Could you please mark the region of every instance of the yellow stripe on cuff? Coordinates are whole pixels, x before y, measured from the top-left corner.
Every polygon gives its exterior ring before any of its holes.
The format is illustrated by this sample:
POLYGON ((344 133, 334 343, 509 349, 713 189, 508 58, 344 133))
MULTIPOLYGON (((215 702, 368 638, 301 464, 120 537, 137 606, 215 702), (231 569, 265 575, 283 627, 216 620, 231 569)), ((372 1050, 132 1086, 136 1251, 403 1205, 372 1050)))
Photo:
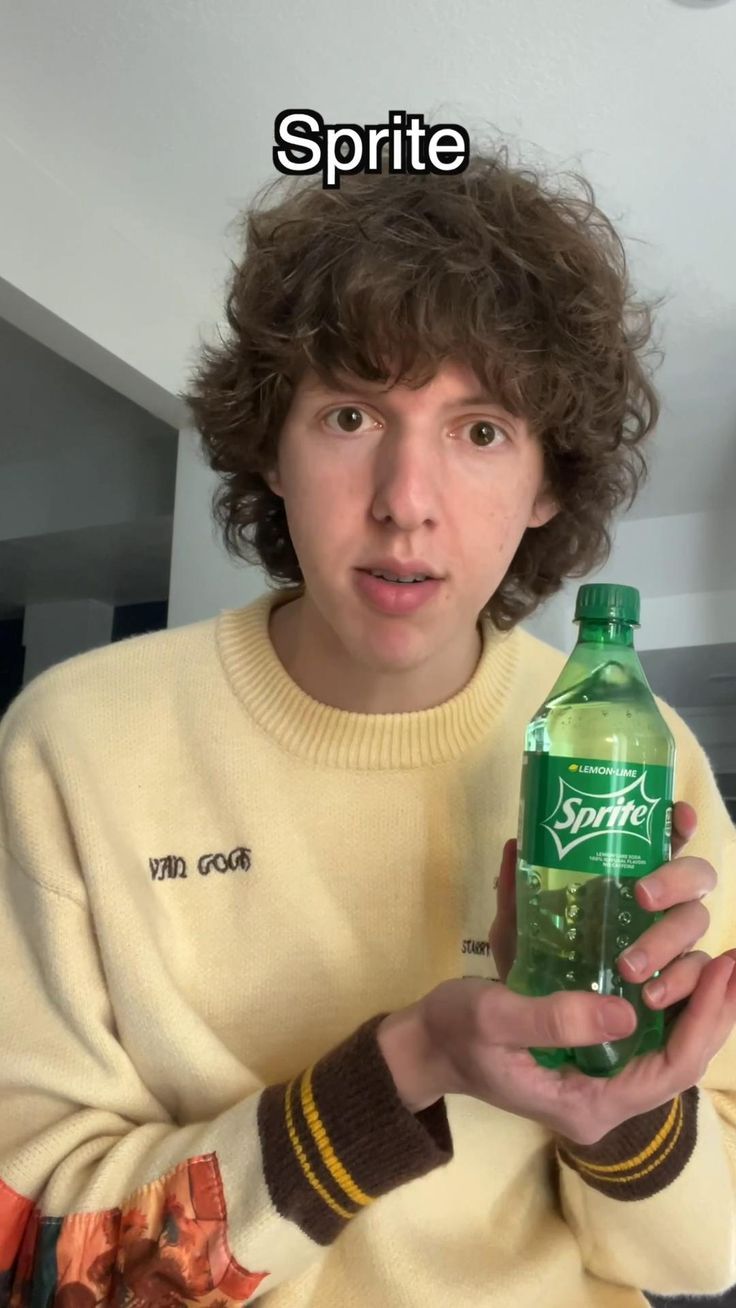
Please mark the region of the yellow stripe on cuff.
POLYGON ((339 1216, 344 1219, 349 1220, 355 1215, 341 1207, 324 1188, 312 1170, 298 1136, 294 1123, 291 1105, 291 1093, 296 1082, 292 1081, 287 1088, 285 1096, 285 1110, 287 1130, 295 1154, 307 1179, 323 1201, 339 1216))
POLYGON ((625 1176, 616 1177, 607 1175, 603 1178, 609 1184, 629 1182, 637 1180, 655 1170, 668 1156, 675 1146, 683 1129, 684 1121, 681 1098, 678 1096, 665 1124, 653 1142, 635 1158, 619 1164, 608 1166, 589 1164, 571 1154, 579 1168, 598 1178, 601 1174, 631 1168, 651 1155, 666 1138, 672 1128, 676 1115, 677 1123, 672 1140, 655 1161, 642 1170, 625 1176))
POLYGON ((568 1151, 578 1164, 585 1166, 587 1170, 599 1174, 605 1174, 620 1171, 634 1167, 645 1161, 664 1141, 673 1128, 676 1118, 682 1111, 682 1097, 678 1095, 674 1100, 669 1114, 660 1130, 651 1143, 635 1157, 615 1164, 607 1165, 598 1165, 589 1163, 568 1151))
POLYGON ((302 1077, 301 1101, 305 1118, 323 1162, 333 1178, 352 1201, 363 1206, 373 1202, 373 1198, 362 1191, 340 1161, 336 1155, 325 1127, 319 1116, 312 1089, 312 1069, 310 1067, 302 1077))

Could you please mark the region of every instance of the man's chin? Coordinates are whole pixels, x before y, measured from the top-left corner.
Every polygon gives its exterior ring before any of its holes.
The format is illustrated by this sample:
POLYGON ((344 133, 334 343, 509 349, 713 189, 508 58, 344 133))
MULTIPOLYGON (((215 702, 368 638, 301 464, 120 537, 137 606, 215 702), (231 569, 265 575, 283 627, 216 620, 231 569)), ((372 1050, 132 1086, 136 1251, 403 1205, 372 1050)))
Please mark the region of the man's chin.
POLYGON ((345 633, 345 642, 348 646, 351 657, 355 662, 374 672, 387 674, 409 671, 422 665, 432 654, 439 644, 437 634, 423 629, 407 620, 397 619, 386 619, 379 616, 377 622, 361 623, 359 632, 345 633))

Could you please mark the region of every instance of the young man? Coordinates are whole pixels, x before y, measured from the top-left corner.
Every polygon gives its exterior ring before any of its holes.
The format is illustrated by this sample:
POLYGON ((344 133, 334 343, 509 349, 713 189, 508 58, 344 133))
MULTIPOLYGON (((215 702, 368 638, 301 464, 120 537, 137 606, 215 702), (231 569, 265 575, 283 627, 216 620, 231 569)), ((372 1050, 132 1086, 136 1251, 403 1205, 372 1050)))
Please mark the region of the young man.
POLYGON ((331 193, 309 184, 248 216, 246 248, 228 295, 229 339, 205 351, 188 399, 222 488, 216 511, 230 549, 262 563, 277 592, 206 622, 129 641, 67 662, 34 681, 14 703, 0 730, 0 944, 6 984, 0 1019, 0 1304, 237 1305, 264 1299, 277 1308, 463 1304, 463 1308, 633 1308, 653 1293, 714 1293, 736 1281, 736 1197, 731 1162, 736 1145, 736 982, 732 985, 736 839, 703 751, 673 710, 662 707, 679 743, 675 857, 636 891, 661 916, 641 940, 643 968, 620 961, 631 980, 662 972, 662 1008, 686 1001, 664 1052, 637 1060, 610 1082, 540 1068, 528 1046, 589 1044, 632 1030, 629 1005, 589 993, 520 998, 503 985, 514 950, 513 863, 523 732, 565 659, 517 625, 569 575, 582 575, 604 557, 612 512, 635 492, 643 465, 638 445, 656 420, 656 399, 641 362, 650 324, 628 291, 622 248, 588 192, 556 190, 499 156, 479 155, 456 177, 351 177, 331 193))

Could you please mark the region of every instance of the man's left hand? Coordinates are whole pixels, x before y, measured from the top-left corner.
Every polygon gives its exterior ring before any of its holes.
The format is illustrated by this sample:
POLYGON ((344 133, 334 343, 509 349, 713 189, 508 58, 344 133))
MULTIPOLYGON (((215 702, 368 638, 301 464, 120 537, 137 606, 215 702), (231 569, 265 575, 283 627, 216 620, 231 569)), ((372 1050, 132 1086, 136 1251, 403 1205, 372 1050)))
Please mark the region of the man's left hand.
MULTIPOLYGON (((697 829, 697 814, 691 805, 679 800, 673 807, 672 857, 670 861, 636 882, 634 893, 639 905, 650 912, 663 914, 615 962, 623 980, 643 985, 643 995, 649 1009, 660 1010, 680 1005, 693 994, 704 971, 713 961, 709 954, 693 948, 707 931, 711 916, 701 900, 717 886, 717 872, 707 860, 697 857, 679 855, 697 829)), ((490 935, 490 943, 501 981, 506 982, 516 951, 516 921, 515 888, 516 840, 506 842, 498 884, 497 914, 490 935)), ((735 947, 721 957, 736 961, 735 947)))
MULTIPOLYGON (((683 848, 693 836, 697 827, 697 814, 690 804, 679 802, 673 806, 672 856, 670 861, 636 883, 634 894, 640 906, 653 913, 663 913, 663 917, 646 930, 632 946, 618 957, 617 966, 623 979, 641 984, 658 972, 660 976, 644 985, 643 996, 650 1009, 666 1009, 688 998, 695 990, 702 973, 711 960, 710 955, 693 947, 707 932, 711 916, 701 900, 717 886, 718 876, 712 865, 700 857, 679 857, 683 848)), ((736 949, 728 954, 736 960, 736 949)))
MULTIPOLYGON (((648 1008, 665 1011, 667 1038, 663 1049, 633 1058, 614 1078, 592 1078, 569 1066, 553 1071, 536 1067, 537 1077, 556 1077, 556 1094, 561 1105, 573 1103, 580 1123, 574 1140, 599 1139, 608 1112, 607 1130, 675 1097, 700 1081, 713 1057, 719 1052, 736 1026, 736 947, 714 957, 693 947, 707 932, 711 916, 701 900, 717 886, 718 878, 714 867, 703 858, 680 855, 697 828, 697 815, 691 805, 679 801, 673 807, 672 859, 636 883, 635 895, 640 907, 662 915, 615 961, 623 979, 641 985, 648 1008), (634 970, 629 960, 636 949, 644 956, 642 966, 634 970), (662 993, 653 990, 659 981, 662 993)), ((508 840, 504 848, 498 887, 496 915, 488 938, 501 981, 505 984, 516 953, 515 873, 517 857, 516 840, 508 840)))

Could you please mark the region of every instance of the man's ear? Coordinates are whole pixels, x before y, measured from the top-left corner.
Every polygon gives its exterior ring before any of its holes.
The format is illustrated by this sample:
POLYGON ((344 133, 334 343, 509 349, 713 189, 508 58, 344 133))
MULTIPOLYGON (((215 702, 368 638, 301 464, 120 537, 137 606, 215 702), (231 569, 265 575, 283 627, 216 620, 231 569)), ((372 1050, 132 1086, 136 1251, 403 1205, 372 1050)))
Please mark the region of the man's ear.
POLYGON ((534 528, 545 526, 550 521, 559 513, 560 509, 550 488, 545 487, 539 493, 534 503, 529 521, 528 526, 534 528))
POLYGON ((267 472, 262 474, 265 482, 271 491, 278 496, 283 498, 283 493, 280 480, 278 465, 276 464, 272 469, 267 472))

